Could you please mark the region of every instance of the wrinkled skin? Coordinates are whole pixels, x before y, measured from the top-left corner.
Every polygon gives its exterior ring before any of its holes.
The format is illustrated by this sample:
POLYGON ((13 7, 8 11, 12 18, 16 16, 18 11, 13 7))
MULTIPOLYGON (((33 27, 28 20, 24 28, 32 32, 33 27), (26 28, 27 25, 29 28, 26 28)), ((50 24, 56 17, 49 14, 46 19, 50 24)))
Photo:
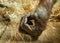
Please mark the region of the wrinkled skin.
POLYGON ((38 38, 45 29, 46 28, 46 24, 49 18, 51 11, 52 8, 56 1, 57 0, 40 0, 41 3, 39 3, 38 7, 32 15, 28 14, 27 14, 23 17, 21 18, 21 22, 19 27, 19 31, 25 34, 27 34, 31 36, 32 38, 32 40, 37 40, 38 38), (29 26, 34 24, 29 20, 34 20, 35 21, 35 25, 31 27, 32 26, 29 26))

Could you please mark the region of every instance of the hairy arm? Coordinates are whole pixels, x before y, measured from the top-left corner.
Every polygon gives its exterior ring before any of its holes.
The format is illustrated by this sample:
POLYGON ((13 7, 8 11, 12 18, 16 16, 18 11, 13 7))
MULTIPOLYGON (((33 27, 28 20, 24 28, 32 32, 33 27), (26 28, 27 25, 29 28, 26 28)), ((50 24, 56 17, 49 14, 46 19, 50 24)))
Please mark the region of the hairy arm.
POLYGON ((22 17, 19 29, 20 31, 24 31, 22 32, 29 35, 32 37, 32 40, 37 40, 38 36, 42 33, 43 30, 45 30, 47 20, 49 19, 50 13, 53 6, 56 1, 57 0, 40 0, 41 3, 39 3, 39 7, 35 10, 34 14, 31 15, 29 14, 26 15, 26 16, 23 17, 22 17), (27 22, 30 22, 31 23, 30 19, 31 21, 33 19, 35 22, 35 26, 31 27, 27 22), (27 15, 30 15, 28 17, 27 15))

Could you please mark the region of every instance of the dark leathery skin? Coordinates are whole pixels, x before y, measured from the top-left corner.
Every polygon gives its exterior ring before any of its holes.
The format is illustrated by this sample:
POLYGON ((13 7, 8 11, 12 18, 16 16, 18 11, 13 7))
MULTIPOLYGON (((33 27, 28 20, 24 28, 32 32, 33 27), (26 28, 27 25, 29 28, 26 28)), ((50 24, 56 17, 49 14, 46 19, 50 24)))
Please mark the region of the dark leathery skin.
POLYGON ((25 34, 27 34, 31 36, 32 38, 32 40, 37 40, 38 38, 41 34, 46 28, 46 25, 50 15, 51 10, 56 1, 57 0, 41 0, 41 4, 40 2, 39 6, 32 15, 28 14, 26 14, 26 15, 22 17, 21 22, 19 27, 19 31, 25 34), (32 25, 33 25, 31 21, 29 20, 34 20, 35 22, 35 26, 33 26, 32 29, 30 25, 32 25), (30 16, 27 16, 28 15, 30 16), (30 23, 31 23, 32 24, 30 24, 30 23))

